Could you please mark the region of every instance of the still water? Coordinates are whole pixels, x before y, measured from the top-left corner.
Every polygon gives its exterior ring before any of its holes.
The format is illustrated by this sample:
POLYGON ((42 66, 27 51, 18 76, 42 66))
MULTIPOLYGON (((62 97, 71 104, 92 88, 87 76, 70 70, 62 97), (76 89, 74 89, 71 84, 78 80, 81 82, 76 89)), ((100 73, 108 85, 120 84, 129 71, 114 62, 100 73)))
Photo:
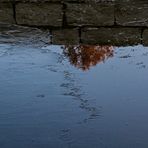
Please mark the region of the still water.
POLYGON ((141 45, 129 47, 95 46, 52 46, 35 47, 18 45, 0 44, 0 147, 3 148, 141 148, 148 148, 148 48, 141 45))

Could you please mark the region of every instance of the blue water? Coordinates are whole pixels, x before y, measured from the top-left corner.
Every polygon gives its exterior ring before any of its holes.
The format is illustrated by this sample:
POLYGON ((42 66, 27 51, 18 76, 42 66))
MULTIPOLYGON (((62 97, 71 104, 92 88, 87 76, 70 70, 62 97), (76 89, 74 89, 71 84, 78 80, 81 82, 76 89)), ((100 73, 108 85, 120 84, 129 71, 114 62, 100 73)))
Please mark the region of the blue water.
POLYGON ((76 63, 72 63, 72 54, 65 55, 61 46, 53 46, 36 47, 4 44, 0 44, 0 147, 3 148, 86 148, 148 148, 148 143, 147 139, 148 135, 148 76, 148 47, 144 47, 140 45, 132 47, 111 47, 112 51, 112 55, 94 64, 88 64, 86 69, 80 64, 81 60, 76 63))

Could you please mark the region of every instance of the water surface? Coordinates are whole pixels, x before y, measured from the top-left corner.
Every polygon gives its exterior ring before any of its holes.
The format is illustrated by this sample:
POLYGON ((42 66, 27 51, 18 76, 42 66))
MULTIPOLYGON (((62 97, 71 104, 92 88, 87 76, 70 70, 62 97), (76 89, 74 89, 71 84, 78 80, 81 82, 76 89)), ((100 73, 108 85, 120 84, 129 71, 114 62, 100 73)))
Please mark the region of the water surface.
POLYGON ((130 47, 94 46, 49 46, 35 47, 11 44, 0 44, 0 147, 5 148, 66 148, 117 148, 147 148, 148 144, 147 140, 148 134, 148 82, 148 48, 141 45, 130 47))

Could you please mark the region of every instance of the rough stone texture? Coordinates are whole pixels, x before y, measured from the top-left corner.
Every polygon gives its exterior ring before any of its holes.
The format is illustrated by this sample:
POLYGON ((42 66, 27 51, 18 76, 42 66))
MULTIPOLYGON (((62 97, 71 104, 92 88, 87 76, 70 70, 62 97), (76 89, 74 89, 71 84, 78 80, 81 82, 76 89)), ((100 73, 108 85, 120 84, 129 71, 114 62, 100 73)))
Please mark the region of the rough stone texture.
POLYGON ((141 31, 140 29, 132 28, 87 28, 82 31, 82 43, 89 44, 105 44, 120 45, 129 44, 127 45, 137 44, 141 43, 141 31))
POLYGON ((132 0, 128 1, 124 0, 124 1, 122 0, 118 0, 120 1, 116 2, 115 12, 116 22, 118 25, 129 26, 148 26, 148 1, 146 0, 134 0, 136 1, 132 0))
POLYGON ((13 2, 15 0, 0 0, 0 3, 5 2, 13 2))
MULTIPOLYGON (((81 3, 87 2, 85 3, 90 2, 97 2, 97 0, 0 0, 0 2, 34 2, 38 3, 39 2, 44 2, 42 3, 47 2, 61 2, 59 3, 68 2, 75 2, 79 3, 83 2, 81 3)), ((111 1, 111 2, 115 0, 109 0, 107 1, 111 1)))
POLYGON ((148 46, 148 29, 145 29, 143 33, 143 44, 148 46))
MULTIPOLYGON (((42 3, 47 2, 85 2, 85 0, 15 0, 15 2, 44 2, 42 3)), ((3 0, 6 1, 8 0, 3 0)))
MULTIPOLYGON (((144 44, 148 44, 148 30, 148 4, 147 0, 0 0, 0 23, 7 23, 14 24, 16 19, 18 25, 32 26, 36 26, 38 27, 43 26, 48 27, 52 30, 53 36, 53 43, 58 44, 78 44, 81 39, 83 43, 90 44, 113 44, 117 45, 130 44, 134 44, 141 43, 141 34, 143 29, 145 29, 143 33, 143 40, 144 44), (73 29, 67 29, 71 27, 73 29), (60 30, 64 27, 65 29, 60 30), (81 33, 79 32, 81 29, 81 33)), ((4 28, 4 24, 2 29, 0 24, 0 33, 4 28)))
POLYGON ((0 22, 8 23, 12 23, 12 25, 15 21, 14 22, 13 12, 13 8, 11 3, 0 3, 0 22))
POLYGON ((14 44, 15 42, 15 44, 20 43, 23 45, 24 44, 29 46, 31 42, 31 45, 40 46, 44 45, 46 43, 50 43, 50 35, 48 30, 42 30, 35 28, 21 26, 9 24, 0 24, 0 43, 10 43, 14 44))
POLYGON ((92 3, 90 2, 113 2, 116 0, 1 0, 1 2, 9 2, 7 1, 16 2, 78 2, 76 3, 84 2, 88 3, 88 2, 92 3))
POLYGON ((59 30, 53 30, 52 33, 52 43, 55 44, 79 44, 79 36, 78 29, 63 29, 59 30))
POLYGON ((100 3, 93 5, 95 4, 74 4, 68 3, 66 12, 67 20, 68 25, 76 26, 80 26, 85 25, 85 26, 89 25, 100 26, 104 26, 113 25, 114 23, 114 5, 112 4, 104 3, 100 3))
POLYGON ((16 6, 16 19, 18 24, 24 25, 39 26, 62 26, 62 5, 58 4, 40 3, 18 3, 16 6))

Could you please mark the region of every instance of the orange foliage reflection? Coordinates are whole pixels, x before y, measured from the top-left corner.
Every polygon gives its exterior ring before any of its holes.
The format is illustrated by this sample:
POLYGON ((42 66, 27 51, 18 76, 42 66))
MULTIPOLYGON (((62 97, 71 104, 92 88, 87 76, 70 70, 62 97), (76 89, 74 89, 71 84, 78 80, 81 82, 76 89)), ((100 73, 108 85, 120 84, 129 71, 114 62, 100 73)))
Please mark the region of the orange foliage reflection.
POLYGON ((64 47, 64 51, 63 51, 65 55, 69 58, 71 64, 78 68, 79 68, 85 71, 86 70, 90 70, 88 69, 92 66, 96 66, 95 65, 101 62, 103 62, 110 57, 114 56, 113 55, 114 50, 113 46, 98 46, 84 45, 81 45, 77 46, 66 46, 64 47))

